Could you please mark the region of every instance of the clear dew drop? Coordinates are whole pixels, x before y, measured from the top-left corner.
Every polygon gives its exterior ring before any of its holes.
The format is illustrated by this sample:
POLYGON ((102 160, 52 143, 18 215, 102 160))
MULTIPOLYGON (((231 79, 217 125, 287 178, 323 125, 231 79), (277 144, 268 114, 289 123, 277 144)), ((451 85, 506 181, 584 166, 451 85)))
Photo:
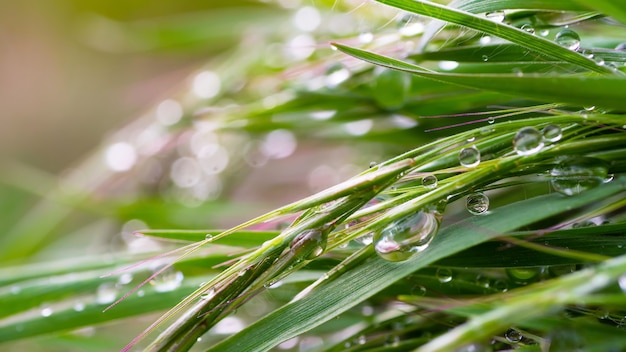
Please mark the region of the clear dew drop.
MULTIPOLYGON (((160 292, 168 292, 173 291, 180 287, 183 281, 184 277, 183 273, 174 269, 175 268, 171 267, 160 273, 160 274, 150 281, 150 284, 154 286, 155 291, 160 292)), ((162 269, 162 265, 153 270, 155 273, 161 269, 162 269)))
POLYGON ((382 258, 389 261, 396 262, 407 260, 414 255, 426 249, 438 231, 440 222, 440 215, 435 212, 418 211, 392 223, 374 234, 373 241, 374 247, 378 255, 382 258))
POLYGON ((589 157, 568 157, 557 164, 550 172, 551 178, 551 183, 554 190, 562 194, 569 196, 573 196, 585 191, 596 187, 602 184, 607 177, 608 172, 606 163, 602 160, 589 157))
POLYGON ((310 229, 299 234, 291 241, 290 250, 294 253, 294 257, 300 260, 309 260, 318 257, 324 252, 327 243, 326 234, 319 229, 310 229))
POLYGON ((213 239, 213 235, 211 234, 206 234, 205 236, 205 240, 207 241, 211 241, 213 239))
POLYGON ((371 244, 373 241, 374 234, 373 232, 369 232, 355 239, 357 242, 362 244, 366 246, 371 244))
POLYGON ((494 11, 492 12, 487 12, 485 15, 486 18, 492 21, 496 22, 500 22, 504 21, 505 17, 505 15, 504 11, 494 11))
POLYGON ((514 137, 513 142, 513 146, 516 153, 521 156, 531 155, 537 153, 543 148, 544 144, 543 139, 543 135, 536 128, 532 127, 524 127, 518 131, 514 137))
POLYGON ((484 193, 479 192, 468 195, 466 201, 466 207, 469 212, 474 215, 479 215, 485 213, 489 208, 489 199, 484 193))
POLYGON ((436 272, 436 276, 439 282, 443 283, 447 283, 451 281, 453 277, 453 273, 451 269, 445 268, 438 268, 436 272))
POLYGON ((48 317, 52 315, 53 313, 53 309, 48 305, 43 305, 41 306, 40 315, 43 317, 48 317))
POLYGON ((490 124, 494 124, 495 122, 495 118, 493 117, 488 117, 487 122, 490 124))
POLYGON ((545 142, 549 142, 553 143, 559 141, 562 137, 562 131, 560 127, 556 125, 551 124, 546 126, 542 129, 542 137, 545 142))
POLYGON ((543 29, 538 32, 540 36, 546 37, 550 33, 549 29, 543 29))
POLYGON ((201 300, 208 300, 212 299, 215 295, 215 290, 214 288, 210 288, 209 290, 201 294, 200 297, 201 300))
POLYGON ((556 43, 566 48, 571 50, 576 51, 580 48, 580 38, 578 34, 574 31, 569 29, 563 29, 556 34, 555 39, 556 43))
POLYGON ((461 149, 459 153, 459 162, 462 166, 470 168, 478 166, 481 160, 480 155, 480 151, 474 146, 461 149))
POLYGON ((100 285, 97 289, 96 296, 96 302, 99 304, 108 304, 113 302, 117 299, 118 291, 114 283, 110 282, 105 282, 100 285))
POLYGON ((436 176, 434 175, 428 175, 422 178, 422 185, 427 189, 432 189, 436 188, 438 184, 438 180, 436 176))
POLYGON ((519 28, 526 32, 531 34, 535 34, 535 30, 533 26, 530 24, 524 24, 519 28))
POLYGON ((486 62, 489 60, 489 57, 486 55, 482 55, 482 59, 485 63, 486 62))
POLYGON ((506 340, 510 342, 511 343, 519 343, 522 339, 522 334, 518 331, 514 329, 510 329, 506 331, 505 336, 506 340))
POLYGON ((540 280, 541 276, 544 271, 543 267, 519 267, 517 268, 510 268, 506 269, 506 274, 511 280, 513 282, 517 284, 525 284, 536 281, 540 280))
POLYGON ((373 161, 372 160, 369 164, 369 168, 372 168, 376 166, 377 164, 377 162, 373 161))

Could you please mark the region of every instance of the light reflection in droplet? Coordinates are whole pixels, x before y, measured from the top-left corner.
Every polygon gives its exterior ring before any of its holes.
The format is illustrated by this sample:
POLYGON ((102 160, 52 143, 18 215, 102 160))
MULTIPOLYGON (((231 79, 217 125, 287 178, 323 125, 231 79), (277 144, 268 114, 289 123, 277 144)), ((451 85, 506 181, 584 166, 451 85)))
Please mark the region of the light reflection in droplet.
POLYGON ((173 125, 179 122, 183 115, 183 109, 179 102, 172 99, 168 99, 163 101, 157 106, 156 113, 156 117, 159 122, 164 125, 167 126, 173 125))
POLYGON ((355 136, 361 136, 366 134, 370 131, 373 126, 373 122, 370 118, 347 123, 343 125, 344 130, 349 134, 355 136))
POLYGON ((119 142, 111 145, 106 149, 105 154, 105 161, 108 167, 114 171, 118 172, 127 171, 131 169, 135 164, 137 160, 137 154, 136 150, 133 145, 125 142, 119 142))
POLYGON ((192 91, 197 97, 206 99, 214 97, 220 92, 221 86, 221 80, 219 76, 214 72, 210 71, 203 71, 196 75, 193 80, 192 87, 192 91))
POLYGON ((319 12, 316 8, 308 6, 304 6, 297 11, 292 18, 292 22, 297 29, 307 32, 311 32, 318 28, 321 22, 321 17, 319 12))
POLYGON ((267 134, 262 144, 262 150, 269 158, 276 159, 281 159, 290 156, 295 150, 297 146, 297 140, 293 133, 287 130, 279 129, 280 130, 275 130, 267 134))

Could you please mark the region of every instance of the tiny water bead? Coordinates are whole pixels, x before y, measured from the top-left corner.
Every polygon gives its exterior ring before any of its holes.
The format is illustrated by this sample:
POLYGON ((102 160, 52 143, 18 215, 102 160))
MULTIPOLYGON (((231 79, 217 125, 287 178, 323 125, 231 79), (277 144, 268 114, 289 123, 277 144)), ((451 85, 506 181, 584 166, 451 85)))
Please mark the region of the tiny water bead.
POLYGON ((369 164, 369 168, 372 168, 376 166, 377 164, 377 162, 373 161, 372 160, 369 164))
POLYGON ((519 343, 522 339, 523 335, 518 331, 514 329, 510 329, 506 331, 505 336, 506 340, 512 343, 519 343))
POLYGON ((578 34, 574 31, 569 29, 563 29, 556 34, 555 39, 556 43, 566 48, 571 50, 576 51, 580 48, 580 38, 578 34))
POLYGON ((472 168, 478 166, 481 160, 480 151, 474 146, 461 149, 458 156, 460 165, 465 167, 472 168))
POLYGON ((108 304, 113 302, 117 299, 118 291, 114 283, 110 282, 105 282, 98 287, 96 295, 96 302, 100 304, 108 304))
POLYGON ((603 184, 608 174, 607 164, 602 160, 589 157, 569 157, 560 161, 550 172, 551 177, 551 184, 555 191, 568 196, 573 196, 579 194, 584 191, 591 189, 603 184))
POLYGON ((497 22, 501 22, 505 19, 505 15, 504 11, 495 11, 491 12, 487 12, 485 15, 486 18, 492 21, 497 22))
POLYGON ((307 260, 315 258, 322 254, 326 247, 327 242, 325 233, 319 229, 311 229, 302 232, 295 237, 291 243, 290 249, 294 254, 296 258, 307 260))
POLYGON ((535 30, 533 26, 530 24, 524 24, 519 28, 526 32, 531 34, 535 34, 535 30))
POLYGON ((453 273, 451 269, 445 268, 439 268, 436 273, 436 276, 439 282, 443 283, 447 283, 451 281, 453 277, 453 273))
MULTIPOLYGON (((174 269, 173 267, 169 267, 161 272, 154 278, 149 283, 154 286, 154 290, 158 292, 168 292, 173 291, 180 287, 184 278, 183 273, 174 269)), ((156 273, 163 269, 163 265, 159 265, 153 269, 153 273, 156 273)))
POLYGON ((485 213, 489 208, 489 199, 484 193, 479 192, 468 195, 466 201, 466 207, 469 212, 474 215, 479 215, 485 213))
POLYGON ((489 60, 489 57, 486 55, 482 55, 482 59, 485 63, 486 62, 489 60))
POLYGON ((537 153, 543 148, 544 144, 543 139, 543 135, 536 128, 532 127, 524 127, 518 131, 514 137, 513 142, 513 146, 516 153, 521 156, 531 155, 537 153))
POLYGON ((422 185, 427 189, 432 189, 436 188, 438 184, 438 180, 436 176, 434 175, 429 175, 422 178, 422 185))
POLYGON ((509 278, 516 284, 526 284, 531 282, 535 282, 540 280, 542 275, 544 272, 544 267, 520 267, 518 268, 510 268, 506 269, 506 273, 509 278))
POLYGON ((551 124, 546 126, 542 129, 542 137, 545 142, 551 142, 553 143, 559 141, 562 137, 562 130, 559 126, 551 124))
POLYGON ((396 262, 407 260, 415 254, 420 252, 426 249, 438 231, 440 222, 440 214, 433 212, 419 211, 390 224, 380 231, 375 233, 373 239, 374 248, 379 256, 384 259, 389 261, 396 262))

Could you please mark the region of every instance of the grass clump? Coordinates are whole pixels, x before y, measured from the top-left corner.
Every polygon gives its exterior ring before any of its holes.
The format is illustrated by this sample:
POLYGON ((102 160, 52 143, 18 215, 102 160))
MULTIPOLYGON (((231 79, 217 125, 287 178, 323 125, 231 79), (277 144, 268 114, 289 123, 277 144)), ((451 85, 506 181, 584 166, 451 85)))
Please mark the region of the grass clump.
MULTIPOLYGON (((294 138, 355 145, 360 154, 384 147, 386 158, 351 178, 226 230, 160 230, 175 224, 139 211, 153 202, 168 209, 171 205, 147 197, 125 205, 108 205, 120 219, 141 214, 153 229, 135 228, 144 238, 183 241, 189 244, 149 259, 150 254, 123 253, 108 261, 89 259, 56 265, 26 265, 5 271, 0 279, 8 288, 0 294, 10 305, 0 330, 1 340, 27 339, 172 307, 125 347, 127 351, 146 339, 148 350, 264 351, 269 349, 338 350, 501 351, 621 350, 625 347, 626 271, 624 207, 626 144, 623 94, 625 90, 623 34, 614 30, 626 12, 623 6, 602 1, 586 2, 455 1, 445 6, 425 1, 379 0, 404 19, 399 29, 388 26, 353 37, 333 38, 336 52, 316 53, 298 67, 305 79, 288 82, 258 103, 259 86, 267 77, 254 79, 237 95, 227 90, 216 102, 227 102, 241 94, 250 104, 196 110, 168 132, 201 131, 207 139, 221 134, 225 144, 238 145, 243 137, 264 136, 264 141, 246 145, 249 150, 260 147, 266 158, 282 158, 294 138), (43 300, 54 304, 56 314, 28 314, 43 300), (224 339, 218 331, 236 323, 243 325, 224 339), (106 287, 122 288, 127 294, 104 295, 106 287), (151 263, 167 258, 149 271, 137 264, 151 263), (80 310, 70 303, 81 297, 80 310)), ((96 200, 72 199, 71 204, 101 209, 96 200)), ((172 170, 173 190, 186 189, 172 170)), ((202 198, 196 217, 211 211, 202 198)), ((216 148, 208 167, 219 169, 216 148)), ((329 18, 342 12, 341 5, 333 6, 329 18)), ((281 72, 263 72, 270 77, 285 78, 281 72)), ((172 152, 162 148, 160 158, 172 152)))

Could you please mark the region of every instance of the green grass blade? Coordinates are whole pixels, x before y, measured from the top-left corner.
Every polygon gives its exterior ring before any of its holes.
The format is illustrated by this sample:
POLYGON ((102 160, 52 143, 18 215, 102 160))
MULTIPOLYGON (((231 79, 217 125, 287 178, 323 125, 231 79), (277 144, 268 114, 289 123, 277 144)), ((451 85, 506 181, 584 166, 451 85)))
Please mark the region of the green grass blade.
POLYGON ((576 52, 563 47, 552 41, 526 32, 520 29, 503 24, 491 21, 482 17, 466 12, 450 8, 445 6, 425 1, 401 0, 377 0, 378 2, 407 11, 467 27, 482 32, 499 37, 527 48, 553 57, 560 60, 574 64, 599 73, 613 73, 608 67, 600 66, 594 61, 576 52))
POLYGON ((219 344, 208 351, 265 351, 281 342, 298 335, 329 320, 373 295, 414 271, 452 254, 488 240, 500 234, 557 214, 600 200, 622 191, 626 188, 626 179, 620 178, 611 183, 567 199, 558 193, 533 198, 496 209, 490 214, 460 222, 443 229, 427 249, 418 255, 402 263, 391 263, 375 256, 361 266, 328 283, 321 286, 310 294, 281 308, 219 344), (262 342, 258 339, 263 336, 262 342))
POLYGON ((626 2, 622 1, 610 0, 575 0, 579 3, 602 12, 610 16, 624 24, 626 24, 626 2))
POLYGON ((623 93, 626 89, 626 79, 615 76, 561 75, 550 76, 532 75, 521 76, 513 75, 487 74, 447 74, 428 70, 418 66, 395 59, 359 49, 338 44, 334 44, 338 49, 347 54, 377 65, 413 73, 421 76, 439 81, 472 88, 488 90, 511 95, 520 96, 546 101, 554 101, 575 104, 579 106, 598 106, 626 110, 626 101, 623 93))

